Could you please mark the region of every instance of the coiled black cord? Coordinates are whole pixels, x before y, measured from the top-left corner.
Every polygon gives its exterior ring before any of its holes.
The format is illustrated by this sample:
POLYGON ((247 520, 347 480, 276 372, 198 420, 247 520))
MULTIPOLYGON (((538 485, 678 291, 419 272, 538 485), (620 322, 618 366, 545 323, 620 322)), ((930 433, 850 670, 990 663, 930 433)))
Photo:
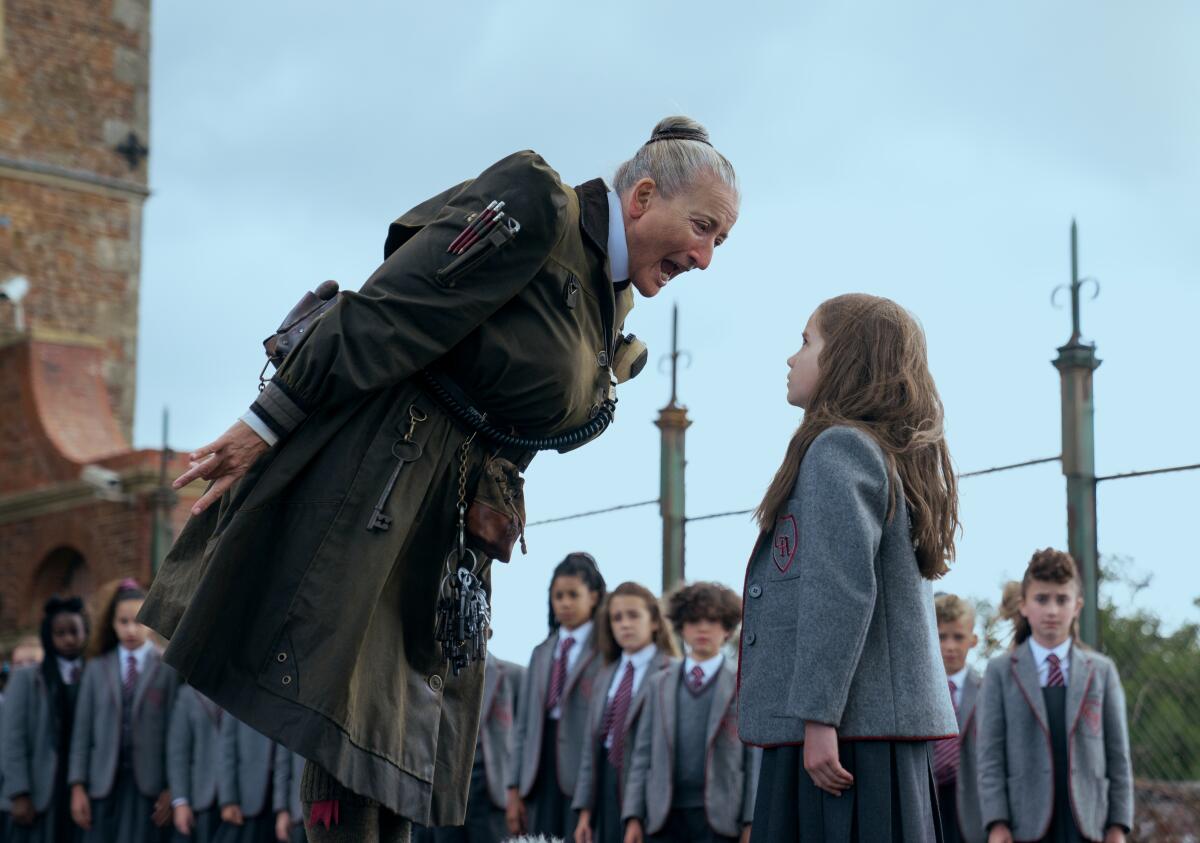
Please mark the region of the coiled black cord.
POLYGON ((433 398, 452 417, 485 438, 499 445, 528 451, 561 450, 578 446, 602 434, 615 418, 615 401, 611 399, 604 401, 596 416, 577 428, 552 437, 528 437, 511 434, 490 424, 482 413, 474 407, 461 403, 437 376, 426 370, 417 372, 417 377, 433 398))

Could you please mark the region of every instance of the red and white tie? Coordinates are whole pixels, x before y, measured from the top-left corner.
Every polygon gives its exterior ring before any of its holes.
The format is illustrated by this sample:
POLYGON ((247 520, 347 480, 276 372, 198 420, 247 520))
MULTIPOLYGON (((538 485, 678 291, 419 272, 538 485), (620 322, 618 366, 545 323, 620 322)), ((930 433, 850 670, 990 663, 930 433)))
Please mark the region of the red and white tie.
POLYGON ((1061 668, 1061 663, 1059 658, 1055 653, 1051 653, 1045 658, 1049 667, 1046 684, 1046 687, 1062 687, 1066 684, 1061 668))
POLYGON ((609 740, 608 758, 613 767, 620 769, 623 761, 624 724, 630 707, 633 694, 634 666, 631 662, 627 662, 621 681, 613 698, 609 703, 604 720, 604 734, 609 740))
POLYGON ((692 691, 699 692, 703 687, 705 678, 703 669, 698 664, 692 667, 689 676, 689 685, 692 691))
POLYGON ((123 690, 126 695, 132 695, 138 679, 138 674, 137 659, 133 654, 129 654, 127 658, 127 668, 124 676, 123 685, 123 690))
POLYGON ((559 705, 565 685, 567 670, 567 656, 575 642, 574 637, 568 636, 561 642, 559 652, 553 664, 550 686, 546 702, 546 709, 551 710, 559 705))
MULTIPOLYGON (((934 772, 935 780, 938 786, 943 786, 956 781, 959 764, 959 752, 961 735, 937 741, 934 745, 934 772)), ((947 681, 953 708, 957 716, 958 708, 956 697, 957 685, 952 679, 947 681)))

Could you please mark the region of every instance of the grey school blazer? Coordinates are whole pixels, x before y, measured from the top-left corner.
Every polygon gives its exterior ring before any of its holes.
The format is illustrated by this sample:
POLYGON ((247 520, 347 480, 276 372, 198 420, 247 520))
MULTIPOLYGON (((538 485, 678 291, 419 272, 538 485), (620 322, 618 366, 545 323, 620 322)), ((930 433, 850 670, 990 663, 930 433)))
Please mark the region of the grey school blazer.
MULTIPOLYGON (((989 661, 980 695, 978 718, 978 779, 983 825, 1006 822, 1017 841, 1042 839, 1053 817, 1054 791, 1052 750, 1047 714, 1035 660, 1027 642, 989 661)), ((1077 645, 1072 647, 1066 698, 1066 721, 1070 729, 1068 742, 1070 798, 1076 825, 1084 837, 1099 841, 1113 824, 1132 829, 1134 793, 1123 690, 1114 663, 1103 655, 1077 645)))
POLYGON ((238 805, 246 818, 256 817, 266 808, 271 808, 270 779, 275 742, 228 714, 222 718, 220 733, 220 779, 218 784, 219 800, 222 807, 233 804, 238 805))
POLYGON ((305 759, 298 754, 288 749, 281 744, 275 743, 273 747, 272 812, 277 815, 280 811, 287 811, 293 823, 302 819, 302 805, 300 795, 300 785, 305 759))
POLYGON ((806 720, 834 725, 842 739, 926 740, 956 735, 958 731, 939 649, 931 584, 921 576, 914 552, 903 490, 897 487, 895 516, 888 520, 889 476, 882 451, 868 433, 840 425, 817 435, 803 459, 793 492, 770 534, 760 538, 747 568, 741 644, 739 730, 743 741, 762 746, 803 743, 806 720))
MULTIPOLYGON (((590 810, 594 807, 598 766, 601 761, 598 751, 605 710, 607 706, 607 693, 620 662, 619 659, 599 670, 596 676, 595 689, 589 706, 586 730, 582 744, 580 765, 572 805, 573 810, 590 810)), ((630 759, 636 748, 636 731, 654 678, 661 673, 668 672, 673 674, 681 661, 658 649, 651 660, 642 681, 632 699, 623 726, 626 763, 622 767, 618 791, 623 802, 631 769, 630 759)))
MULTIPOLYGON (((558 634, 552 634, 534 649, 521 687, 513 741, 512 760, 508 769, 507 786, 517 788, 522 799, 530 795, 537 778, 546 715, 545 705, 558 634)), ((588 709, 601 659, 594 648, 595 633, 594 628, 582 651, 568 675, 563 689, 561 705, 562 715, 558 723, 555 778, 562 793, 569 798, 574 793, 586 733, 588 709)))
POLYGON ((525 671, 522 666, 499 659, 488 652, 485 668, 484 689, 481 709, 479 746, 482 751, 487 791, 495 807, 502 810, 506 808, 506 786, 510 779, 509 766, 513 750, 513 727, 525 671))
POLYGON ((24 794, 29 795, 36 813, 46 812, 53 796, 54 782, 58 766, 57 735, 54 712, 49 702, 45 678, 40 665, 20 668, 12 674, 6 686, 0 730, 0 778, 3 782, 3 809, 7 810, 12 797, 24 794))
MULTIPOLYGON (((68 770, 68 784, 85 784, 91 799, 106 798, 112 791, 120 758, 122 697, 121 693, 122 677, 117 648, 87 663, 82 676, 75 715, 68 770)), ((162 662, 156 649, 147 654, 134 691, 132 717, 133 740, 132 761, 135 782, 140 793, 154 799, 167 788, 166 765, 166 742, 169 720, 179 685, 178 673, 162 662)))
MULTIPOLYGON (((738 837, 744 825, 752 823, 761 755, 761 749, 743 744, 737 734, 737 675, 729 659, 725 659, 712 682, 716 682, 707 728, 704 805, 709 825, 722 836, 738 837)), ((645 708, 638 723, 634 748, 622 804, 622 819, 638 818, 643 821, 645 835, 658 834, 666 824, 672 804, 675 762, 674 748, 677 732, 677 697, 680 692, 680 670, 663 671, 649 678, 645 708)))
POLYGON ((207 811, 216 805, 218 792, 217 783, 220 767, 220 724, 224 718, 220 710, 193 688, 186 685, 180 688, 170 722, 167 741, 167 775, 172 797, 186 799, 194 812, 207 811))
POLYGON ((961 837, 969 843, 986 843, 987 833, 982 821, 977 780, 977 715, 981 677, 977 671, 968 669, 962 691, 961 702, 957 713, 960 735, 959 768, 956 783, 956 799, 958 823, 961 837))

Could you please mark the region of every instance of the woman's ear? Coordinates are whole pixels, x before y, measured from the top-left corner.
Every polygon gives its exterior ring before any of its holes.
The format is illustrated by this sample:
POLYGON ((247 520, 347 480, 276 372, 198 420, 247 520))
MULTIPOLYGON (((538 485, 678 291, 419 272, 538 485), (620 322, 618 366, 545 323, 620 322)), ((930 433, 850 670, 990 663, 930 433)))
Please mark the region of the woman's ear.
POLYGON ((656 195, 656 184, 652 178, 646 177, 636 182, 629 191, 628 199, 624 204, 626 212, 630 219, 638 219, 647 213, 656 195))

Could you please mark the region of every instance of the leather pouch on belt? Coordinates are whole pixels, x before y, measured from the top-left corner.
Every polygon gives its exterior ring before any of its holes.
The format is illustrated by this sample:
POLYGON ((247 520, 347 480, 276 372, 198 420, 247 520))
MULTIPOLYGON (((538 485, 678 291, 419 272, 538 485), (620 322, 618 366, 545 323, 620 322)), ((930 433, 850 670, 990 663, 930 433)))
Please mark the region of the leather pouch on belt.
POLYGON ((527 552, 524 539, 525 509, 523 493, 524 480, 515 464, 503 458, 489 457, 485 463, 475 493, 467 513, 466 529, 473 545, 491 558, 506 562, 510 561, 514 544, 520 539, 523 553, 527 552))

